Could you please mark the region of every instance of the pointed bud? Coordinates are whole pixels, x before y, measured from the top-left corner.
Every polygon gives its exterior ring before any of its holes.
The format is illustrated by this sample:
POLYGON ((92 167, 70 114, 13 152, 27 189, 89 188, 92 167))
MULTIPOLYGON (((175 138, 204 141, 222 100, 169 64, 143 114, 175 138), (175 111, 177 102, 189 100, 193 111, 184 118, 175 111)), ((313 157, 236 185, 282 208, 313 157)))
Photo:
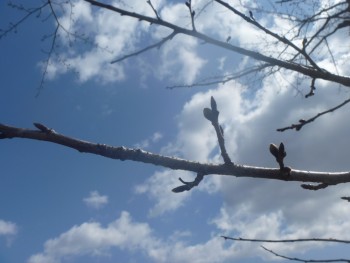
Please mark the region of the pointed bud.
POLYGON ((217 104, 213 96, 211 96, 211 108, 213 111, 217 111, 217 104))

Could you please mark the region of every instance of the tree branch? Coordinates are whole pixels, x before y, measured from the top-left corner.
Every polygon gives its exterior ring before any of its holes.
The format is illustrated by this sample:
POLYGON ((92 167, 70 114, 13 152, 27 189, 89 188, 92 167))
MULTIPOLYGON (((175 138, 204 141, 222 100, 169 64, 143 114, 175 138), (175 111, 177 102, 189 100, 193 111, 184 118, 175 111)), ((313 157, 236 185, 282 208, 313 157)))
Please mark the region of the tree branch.
POLYGON ((116 7, 93 0, 83 0, 95 6, 107 9, 114 12, 118 13, 123 16, 127 16, 135 18, 141 21, 146 21, 152 24, 158 25, 174 30, 175 32, 183 34, 194 37, 203 41, 222 48, 250 57, 256 60, 262 61, 272 65, 281 67, 285 69, 291 70, 313 78, 318 78, 330 81, 344 85, 350 87, 350 78, 348 77, 333 74, 327 71, 322 70, 318 70, 292 62, 286 61, 263 55, 263 54, 233 45, 229 43, 217 40, 208 36, 197 31, 192 30, 180 27, 171 23, 161 20, 146 16, 136 13, 127 11, 120 8, 116 7))
POLYGON ((293 261, 297 261, 306 263, 311 262, 309 263, 322 262, 345 262, 349 263, 350 261, 350 259, 324 259, 320 260, 310 259, 303 259, 294 257, 290 257, 282 255, 277 253, 272 250, 265 248, 267 247, 261 246, 263 249, 278 257, 293 261))
POLYGON ((171 34, 164 38, 160 41, 152 45, 148 46, 147 47, 135 52, 124 56, 118 59, 111 61, 111 64, 113 64, 124 60, 130 57, 135 56, 136 56, 149 50, 154 48, 158 48, 158 49, 167 41, 172 39, 177 33, 176 31, 175 31, 171 33, 171 34))
POLYGON ((58 133, 52 129, 47 128, 47 131, 26 129, 0 124, 0 139, 23 138, 50 142, 68 147, 84 153, 89 153, 123 161, 128 160, 139 162, 147 163, 175 170, 182 170, 189 171, 206 175, 212 174, 233 176, 238 177, 247 177, 265 179, 270 179, 288 181, 308 182, 325 183, 329 185, 333 185, 350 182, 350 172, 321 172, 297 170, 292 169, 288 177, 282 175, 280 169, 232 164, 233 165, 221 164, 202 163, 168 156, 159 155, 139 149, 128 148, 121 146, 110 146, 105 144, 93 143, 69 137, 58 133))
POLYGON ((350 240, 345 240, 330 238, 310 238, 290 239, 280 239, 276 240, 264 239, 252 239, 237 237, 239 238, 234 238, 226 236, 220 236, 226 240, 240 241, 247 242, 254 242, 273 243, 283 243, 302 242, 330 242, 341 243, 350 244, 350 240))
POLYGON ((348 103, 350 102, 350 99, 348 99, 346 100, 340 104, 328 110, 322 112, 309 119, 306 120, 302 119, 299 120, 299 123, 295 124, 282 128, 277 129, 277 131, 282 132, 289 129, 293 130, 294 128, 297 132, 298 131, 305 125, 314 121, 318 118, 325 114, 330 113, 342 107, 348 103))

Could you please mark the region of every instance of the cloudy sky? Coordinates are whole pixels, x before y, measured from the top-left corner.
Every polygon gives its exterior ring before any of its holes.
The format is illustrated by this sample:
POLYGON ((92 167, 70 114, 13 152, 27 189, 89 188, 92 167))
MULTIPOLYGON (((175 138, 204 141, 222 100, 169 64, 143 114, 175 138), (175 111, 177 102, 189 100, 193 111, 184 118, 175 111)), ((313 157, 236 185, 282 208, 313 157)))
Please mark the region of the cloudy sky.
MULTIPOLYGON (((350 129, 347 106, 322 118, 299 131, 276 132, 276 128, 287 126, 302 118, 308 118, 345 100, 349 96, 347 88, 317 79, 316 95, 306 100, 303 96, 309 92, 310 80, 289 72, 281 72, 265 79, 259 75, 218 85, 202 87, 167 89, 167 86, 192 83, 208 78, 224 75, 251 64, 251 60, 208 45, 189 37, 179 36, 159 48, 115 64, 110 62, 138 49, 156 42, 169 34, 169 30, 94 8, 80 0, 71 0, 69 4, 54 4, 61 26, 54 51, 46 71, 44 86, 40 85, 55 25, 45 8, 38 19, 34 16, 0 39, 1 73, 0 122, 11 126, 33 128, 32 122, 40 122, 62 134, 84 140, 118 146, 141 148, 148 151, 204 162, 221 163, 215 132, 203 115, 203 108, 210 106, 210 97, 215 96, 220 112, 220 122, 224 128, 227 150, 234 163, 276 168, 276 163, 268 151, 269 144, 284 142, 287 151, 286 164, 296 169, 323 171, 349 171, 348 155, 350 143, 347 139, 350 129), (62 27, 77 35, 67 35, 62 27)), ((298 183, 209 175, 191 192, 175 194, 170 190, 181 184, 178 179, 191 180, 196 176, 187 172, 170 170, 128 161, 122 162, 82 153, 57 145, 36 141, 14 139, 1 141, 0 206, 0 261, 37 263, 92 262, 267 262, 280 260, 261 248, 262 244, 226 241, 219 236, 271 239, 302 238, 329 238, 350 239, 350 205, 339 198, 350 194, 350 189, 343 184, 314 192, 303 190, 298 183)), ((226 10, 210 1, 193 1, 197 15, 196 28, 224 42, 230 35, 232 43, 272 55, 283 47, 268 44, 270 40, 226 10)), ((309 243, 265 244, 265 247, 281 254, 305 258, 350 258, 349 249, 343 245, 309 243)), ((338 66, 336 70, 326 50, 320 49, 313 58, 325 68, 344 74, 350 70, 348 33, 340 32, 328 42, 338 66)), ((153 4, 163 19, 187 27, 191 26, 187 8, 183 1, 153 0, 153 4)), ((281 34, 290 34, 291 22, 274 17, 255 14, 256 20, 281 34)), ((1 29, 6 29, 26 14, 0 3, 1 29)), ((147 15, 155 16, 147 2, 133 1, 113 1, 115 5, 147 15)), ((31 1, 31 7, 42 5, 41 0, 31 1)), ((245 4, 256 8, 254 2, 246 0, 245 4)), ((248 16, 248 9, 238 8, 248 16)), ((235 6, 240 1, 229 1, 235 6)))

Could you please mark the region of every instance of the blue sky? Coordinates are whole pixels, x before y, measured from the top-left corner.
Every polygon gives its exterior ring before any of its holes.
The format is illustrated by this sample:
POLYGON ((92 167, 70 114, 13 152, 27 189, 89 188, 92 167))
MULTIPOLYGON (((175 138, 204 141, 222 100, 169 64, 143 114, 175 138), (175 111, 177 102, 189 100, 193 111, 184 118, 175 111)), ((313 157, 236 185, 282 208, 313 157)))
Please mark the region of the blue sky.
MULTIPOLYGON (((85 140, 118 146, 139 147, 149 151, 200 161, 221 162, 214 130, 202 115, 202 109, 209 106, 210 96, 215 96, 220 112, 220 120, 225 130, 228 151, 233 161, 240 164, 275 167, 274 161, 268 152, 269 143, 285 142, 288 154, 287 161, 293 168, 326 171, 348 171, 349 125, 346 121, 348 108, 342 109, 321 119, 299 132, 276 133, 275 129, 292 123, 301 118, 306 118, 339 103, 348 96, 348 91, 331 83, 318 81, 316 97, 306 101, 301 94, 309 92, 309 80, 288 72, 255 82, 250 79, 229 82, 224 85, 186 89, 168 90, 166 86, 181 83, 190 83, 203 78, 229 72, 250 62, 236 55, 205 45, 193 39, 179 36, 161 48, 112 66, 109 62, 119 56, 158 40, 166 34, 165 30, 127 19, 111 13, 93 9, 79 0, 75 0, 74 22, 68 18, 69 12, 58 13, 62 25, 89 34, 93 42, 108 50, 77 42, 70 46, 64 33, 58 40, 60 47, 50 64, 48 76, 39 96, 35 97, 42 77, 41 65, 50 42, 40 39, 54 29, 53 21, 32 18, 0 40, 1 71, 0 122, 13 126, 33 128, 32 122, 40 122, 60 133, 85 140), (68 70, 57 58, 65 59, 73 70, 68 70)), ((290 183, 209 175, 195 190, 175 195, 170 189, 179 185, 178 176, 191 181, 193 174, 127 161, 123 162, 81 153, 61 146, 43 142, 18 139, 1 140, 0 207, 0 262, 56 263, 65 262, 263 262, 277 259, 260 249, 260 244, 238 243, 223 240, 220 235, 239 236, 253 238, 295 238, 328 237, 347 239, 350 234, 349 214, 350 206, 339 198, 350 193, 343 185, 315 192, 303 191, 298 183, 290 183)), ((259 33, 233 16, 214 5, 199 18, 197 28, 220 39, 230 35, 235 43, 273 54, 280 46, 259 47, 259 33)), ((345 246, 327 246, 304 244, 274 245, 265 246, 287 255, 305 257, 350 257, 345 246)), ((173 22, 188 26, 189 19, 184 14, 184 4, 179 2, 153 1, 164 17, 173 22)), ((344 35, 335 35, 330 44, 338 47, 334 52, 340 74, 349 70, 347 51, 350 45, 343 41, 344 35)), ((1 21, 0 28, 5 28, 19 17, 19 12, 9 8, 2 2, 0 6, 1 21)), ((290 26, 286 21, 265 18, 260 21, 281 32, 290 26)), ((127 7, 149 15, 153 15, 149 5, 130 0, 127 7)), ((322 49, 316 59, 322 66, 333 70, 332 65, 322 49)), ((204 2, 198 1, 200 7, 204 2)))

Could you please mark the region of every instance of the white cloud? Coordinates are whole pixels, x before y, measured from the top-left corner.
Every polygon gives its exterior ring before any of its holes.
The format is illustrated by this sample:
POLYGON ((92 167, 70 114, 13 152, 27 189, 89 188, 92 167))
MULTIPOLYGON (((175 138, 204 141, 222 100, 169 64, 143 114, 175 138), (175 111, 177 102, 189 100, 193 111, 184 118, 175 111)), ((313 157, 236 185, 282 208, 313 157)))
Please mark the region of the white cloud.
POLYGON ((16 235, 18 231, 18 228, 16 224, 12 222, 8 221, 5 221, 0 219, 0 236, 3 236, 16 235))
POLYGON ((85 204, 89 207, 96 209, 102 208, 104 206, 108 203, 108 196, 104 195, 101 195, 97 192, 99 191, 91 191, 89 197, 84 198, 83 200, 85 204))
POLYGON ((6 242, 6 246, 9 247, 13 244, 12 243, 17 235, 18 231, 18 225, 10 221, 7 221, 0 219, 0 237, 4 237, 6 242))
POLYGON ((67 259, 73 260, 82 256, 107 256, 112 249, 116 249, 141 252, 153 262, 186 263, 213 263, 225 262, 234 258, 242 252, 236 250, 234 245, 227 245, 223 239, 217 236, 214 237, 205 242, 193 245, 189 245, 181 241, 181 238, 188 236, 188 233, 182 233, 176 232, 167 239, 161 239, 156 237, 148 224, 133 221, 129 213, 124 211, 118 219, 104 226, 97 222, 87 222, 75 226, 55 238, 50 239, 45 242, 43 251, 33 255, 28 259, 28 263, 59 263, 67 259))
POLYGON ((166 170, 164 171, 158 171, 156 172, 142 184, 135 187, 135 193, 140 194, 147 194, 150 199, 155 201, 154 205, 149 211, 149 216, 153 217, 158 216, 166 212, 173 211, 184 205, 184 200, 192 194, 190 192, 186 192, 179 194, 174 194, 170 191, 174 188, 182 184, 178 179, 180 177, 186 181, 190 173, 182 171, 172 171, 166 170))
MULTIPOLYGON (((236 82, 231 82, 206 92, 199 92, 186 103, 178 117, 178 134, 175 140, 162 149, 164 153, 199 161, 221 161, 214 130, 202 114, 203 108, 209 106, 211 96, 215 96, 220 112, 220 121, 224 127, 227 150, 234 163, 263 166, 278 167, 268 150, 268 144, 284 141, 287 151, 286 164, 298 169, 322 170, 333 171, 348 170, 348 153, 350 142, 346 139, 350 131, 346 109, 342 109, 324 117, 305 127, 300 132, 290 131, 278 134, 274 129, 295 123, 301 118, 311 117, 323 110, 336 105, 348 96, 346 92, 336 91, 333 85, 317 80, 317 93, 313 98, 305 99, 299 95, 297 90, 290 87, 297 82, 297 75, 283 72, 279 75, 264 80, 260 89, 256 92, 249 93, 249 89, 236 82)), ((240 235, 253 238, 289 238, 328 237, 345 238, 350 235, 348 217, 350 210, 348 203, 340 200, 341 195, 349 195, 345 186, 340 185, 313 192, 301 189, 298 183, 256 179, 212 176, 206 179, 197 189, 205 191, 220 191, 225 201, 217 215, 211 222, 220 230, 229 235, 240 235)), ((205 258, 202 262, 213 262, 222 254, 222 261, 234 256, 251 254, 253 245, 237 245, 241 250, 225 249, 222 241, 214 238, 205 243, 189 246, 182 243, 173 243, 171 251, 166 245, 160 247, 158 238, 150 237, 146 230, 145 238, 158 245, 141 245, 135 241, 139 249, 148 249, 148 255, 159 260, 169 262, 169 258, 176 262, 195 262, 199 260, 199 254, 205 258)), ((173 212, 184 204, 186 199, 191 197, 193 191, 175 195, 170 193, 171 189, 179 185, 178 177, 194 178, 192 174, 176 171, 159 171, 135 188, 136 193, 145 194, 155 202, 149 212, 149 216, 158 216, 166 212, 173 212)), ((161 48, 163 62, 160 67, 159 76, 168 76, 174 73, 174 68, 181 67, 178 71, 179 78, 187 82, 193 81, 206 62, 196 54, 197 42, 188 38, 181 38, 181 42, 177 38, 161 48)), ((214 33, 224 39, 229 35, 236 38, 232 40, 247 45, 252 45, 260 39, 251 28, 242 24, 240 19, 224 14, 216 7, 208 10, 208 14, 197 27, 209 31, 218 30, 214 33)), ((114 38, 104 31, 96 38, 98 43, 105 44, 113 40, 121 45, 113 48, 124 52, 126 38, 133 36, 131 32, 124 32, 119 27, 112 32, 125 33, 120 39, 114 38)), ((88 61, 86 71, 82 71, 83 81, 99 74, 101 68, 99 63, 106 60, 108 55, 95 61, 88 61)), ((95 251, 90 247, 100 247, 121 246, 110 241, 94 244, 76 251, 60 252, 59 257, 67 255, 78 255, 95 251)), ((339 72, 348 72, 348 52, 344 45, 340 49, 334 48, 334 54, 339 61, 339 72)), ((169 6, 162 14, 172 21, 177 21, 185 6, 169 6)), ((61 246, 59 240, 66 240, 64 234, 55 241, 47 242, 43 253, 32 258, 50 256, 53 261, 57 256, 51 256, 50 247, 61 246)), ((76 235, 77 229, 85 227, 99 233, 103 229, 98 223, 86 223, 67 232, 76 235)), ((278 245, 270 246, 287 252, 301 247, 297 244, 287 246, 278 245)), ((301 92, 307 93, 310 85, 310 80, 298 80, 301 92)), ((343 42, 339 33, 330 40, 330 45, 334 47, 343 42)), ((282 49, 278 46, 271 45, 264 48, 264 54, 282 49)), ((275 18, 275 26, 288 28, 288 22, 275 18)), ((332 69, 332 62, 328 59, 322 58, 322 66, 332 69)), ((154 36, 160 38, 159 32, 155 32, 154 36)), ((149 145, 149 139, 143 143, 149 145)), ((83 65, 82 60, 76 64, 83 65)), ((132 23, 133 30, 137 27, 132 23)))
POLYGON ((58 237, 49 240, 44 243, 44 252, 32 255, 28 261, 30 263, 53 262, 61 262, 64 258, 75 257, 86 255, 106 255, 109 249, 113 247, 130 250, 139 249, 147 250, 147 248, 151 245, 156 247, 158 241, 152 237, 151 230, 147 224, 133 222, 127 212, 122 212, 120 218, 112 222, 104 228, 99 222, 87 222, 73 227, 58 237))

